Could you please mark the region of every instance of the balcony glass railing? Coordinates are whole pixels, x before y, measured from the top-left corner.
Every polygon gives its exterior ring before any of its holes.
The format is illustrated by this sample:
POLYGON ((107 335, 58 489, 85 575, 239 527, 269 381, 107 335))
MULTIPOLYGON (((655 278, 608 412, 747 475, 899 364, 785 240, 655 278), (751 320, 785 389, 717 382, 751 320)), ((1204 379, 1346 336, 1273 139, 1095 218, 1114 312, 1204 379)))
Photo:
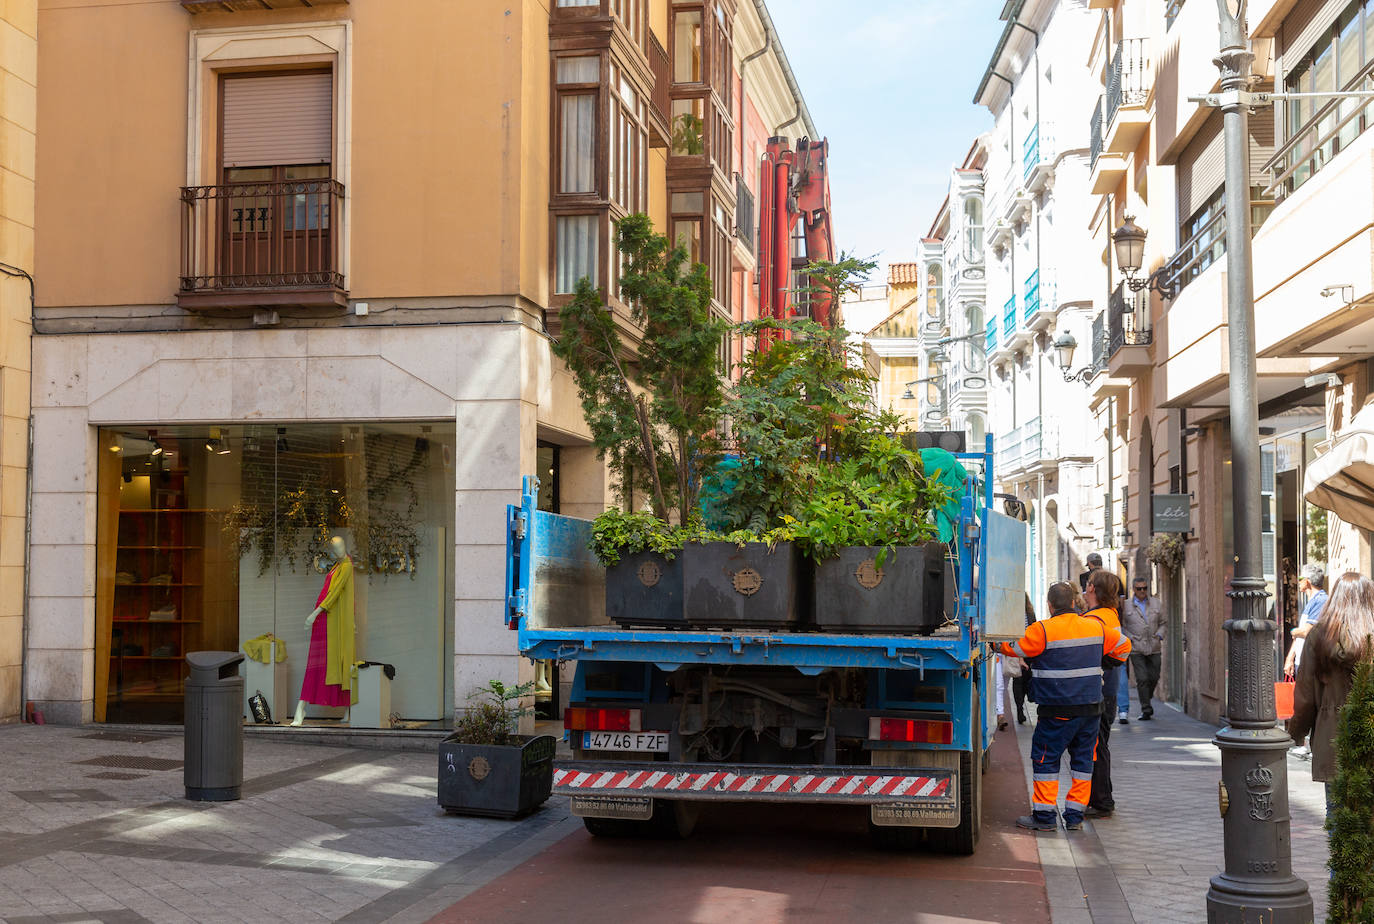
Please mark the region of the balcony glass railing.
POLYGON ((1023 317, 1028 321, 1034 314, 1040 310, 1040 273, 1038 268, 1028 276, 1025 281, 1023 317))
POLYGON ((1040 159, 1040 127, 1037 122, 1032 127, 1023 144, 1023 176, 1028 179, 1040 159))
POLYGON ((1016 300, 1014 295, 1008 299, 1003 308, 1002 316, 1003 322, 1003 336, 1010 339, 1017 327, 1016 300))

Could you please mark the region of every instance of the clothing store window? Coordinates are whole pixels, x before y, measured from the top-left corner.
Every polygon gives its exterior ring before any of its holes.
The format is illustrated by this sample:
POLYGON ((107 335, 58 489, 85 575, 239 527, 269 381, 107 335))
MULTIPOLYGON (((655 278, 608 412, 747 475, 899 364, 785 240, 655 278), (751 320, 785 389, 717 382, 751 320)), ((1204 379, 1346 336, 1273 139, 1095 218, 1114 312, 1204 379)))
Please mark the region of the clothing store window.
MULTIPOLYGON (((350 562, 356 660, 391 665, 391 711, 407 724, 443 726, 452 712, 454 459, 455 429, 452 423, 395 423, 121 427, 101 430, 98 502, 95 717, 100 722, 181 722, 185 653, 198 650, 245 651, 246 695, 262 690, 276 721, 287 721, 296 708, 315 649, 306 619, 325 597, 326 584, 339 578, 336 537, 350 562)), ((310 699, 306 720, 339 719, 344 711, 310 699)), ((344 692, 359 688, 353 674, 344 692)))

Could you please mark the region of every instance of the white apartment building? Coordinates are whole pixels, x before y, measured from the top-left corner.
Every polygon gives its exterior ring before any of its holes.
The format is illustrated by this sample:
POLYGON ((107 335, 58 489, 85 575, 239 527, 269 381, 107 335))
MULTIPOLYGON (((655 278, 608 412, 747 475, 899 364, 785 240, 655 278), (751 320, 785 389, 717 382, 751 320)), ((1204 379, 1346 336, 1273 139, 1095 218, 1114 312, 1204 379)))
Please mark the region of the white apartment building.
POLYGON ((1004 27, 973 101, 991 111, 996 123, 986 142, 984 222, 987 308, 984 322, 990 423, 996 446, 995 478, 999 489, 1026 504, 1034 551, 1026 574, 1033 597, 1039 599, 1050 582, 1076 576, 1088 551, 1111 553, 1111 543, 1092 501, 1094 480, 1088 393, 1078 368, 1093 362, 1093 295, 1101 285, 1089 230, 1089 111, 1097 95, 1081 69, 1098 17, 1085 0, 1012 0, 1003 10, 1004 27), (1061 370, 1054 342, 1067 332, 1078 345, 1071 370, 1061 370))

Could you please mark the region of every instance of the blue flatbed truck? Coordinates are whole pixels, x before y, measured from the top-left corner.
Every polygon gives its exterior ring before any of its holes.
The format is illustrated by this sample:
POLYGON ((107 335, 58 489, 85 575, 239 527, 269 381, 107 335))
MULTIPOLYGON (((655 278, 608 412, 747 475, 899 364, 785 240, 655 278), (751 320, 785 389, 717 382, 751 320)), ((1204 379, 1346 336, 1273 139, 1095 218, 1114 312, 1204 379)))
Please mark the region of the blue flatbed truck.
POLYGON ((588 549, 591 522, 536 509, 537 480, 526 476, 520 505, 508 507, 507 625, 518 632, 519 653, 531 659, 576 663, 564 725, 573 758, 555 763, 554 794, 570 797, 572 810, 594 835, 688 836, 702 802, 842 803, 863 807, 875 843, 896 849, 923 845, 949 853, 972 854, 981 830, 981 777, 995 720, 995 678, 987 641, 1019 637, 1023 633, 1027 525, 995 509, 991 484, 993 455, 990 435, 983 452, 954 454, 969 473, 954 534, 947 547, 946 578, 957 585, 943 626, 929 634, 840 634, 825 631, 625 629, 609 622, 605 614, 604 569, 588 549))

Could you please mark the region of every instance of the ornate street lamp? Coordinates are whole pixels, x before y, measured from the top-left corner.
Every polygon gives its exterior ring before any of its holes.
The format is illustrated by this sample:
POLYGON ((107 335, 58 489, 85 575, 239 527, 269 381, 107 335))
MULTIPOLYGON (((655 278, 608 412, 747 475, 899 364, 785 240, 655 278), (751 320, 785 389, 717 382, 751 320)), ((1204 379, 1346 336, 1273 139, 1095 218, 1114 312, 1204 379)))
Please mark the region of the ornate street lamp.
POLYGON ((1217 0, 1220 24, 1220 51, 1214 62, 1220 70, 1224 141, 1230 427, 1232 464, 1234 575, 1226 592, 1232 603, 1223 627, 1227 637, 1227 672, 1226 724, 1213 738, 1221 753, 1219 805, 1223 823, 1224 871, 1211 878, 1207 899, 1209 924, 1296 924, 1313 921, 1313 903, 1306 883, 1292 872, 1287 768, 1288 734, 1276 725, 1274 636, 1278 626, 1267 614, 1261 550, 1261 480, 1251 246, 1250 170, 1248 116, 1251 60, 1244 22, 1247 0, 1217 0))

